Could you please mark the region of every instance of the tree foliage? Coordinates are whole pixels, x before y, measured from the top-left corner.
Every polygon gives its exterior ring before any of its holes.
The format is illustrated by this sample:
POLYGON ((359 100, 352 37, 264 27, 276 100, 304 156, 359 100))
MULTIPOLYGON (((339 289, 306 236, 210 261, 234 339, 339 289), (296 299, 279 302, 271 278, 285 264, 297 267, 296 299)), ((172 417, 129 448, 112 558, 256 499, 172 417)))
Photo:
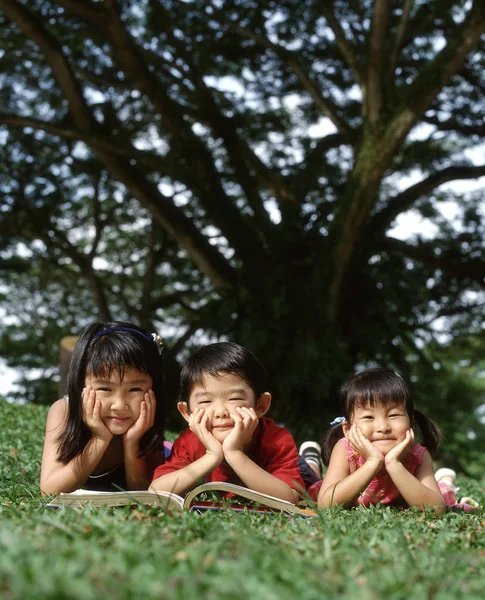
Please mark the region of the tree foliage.
MULTIPOLYGON (((69 333, 95 316, 131 318, 147 326, 161 324, 166 329, 171 362, 201 340, 227 337, 252 348, 269 368, 278 397, 272 413, 296 428, 319 431, 336 411, 335 390, 355 366, 379 363, 393 366, 414 382, 418 404, 439 411, 432 399, 444 383, 456 382, 457 374, 442 361, 443 340, 480 331, 485 269, 483 259, 483 204, 479 194, 456 194, 444 184, 485 176, 485 165, 470 152, 483 144, 485 6, 482 1, 357 0, 289 0, 257 2, 250 0, 85 0, 1 0, 0 27, 4 44, 0 119, 2 187, 3 261, 13 260, 20 246, 26 253, 27 271, 5 269, 9 290, 17 279, 35 281, 43 300, 35 303, 69 333), (411 211, 430 224, 429 234, 399 239, 391 232, 397 218, 411 211), (442 215, 451 202, 457 211, 451 220, 442 215)), ((452 414, 474 409, 480 398, 464 393, 462 398, 444 396, 452 414)), ((48 325, 39 321, 39 335, 48 325)))

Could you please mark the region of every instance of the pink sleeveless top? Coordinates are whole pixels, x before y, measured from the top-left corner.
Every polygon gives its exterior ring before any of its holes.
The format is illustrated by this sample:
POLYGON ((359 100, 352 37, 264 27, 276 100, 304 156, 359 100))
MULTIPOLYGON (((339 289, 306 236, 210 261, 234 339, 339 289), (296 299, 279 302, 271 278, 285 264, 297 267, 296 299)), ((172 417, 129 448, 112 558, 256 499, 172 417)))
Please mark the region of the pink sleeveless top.
MULTIPOLYGON (((367 507, 378 503, 385 504, 400 504, 402 499, 401 494, 394 484, 391 478, 383 468, 356 500, 354 505, 362 505, 367 507)), ((426 449, 422 444, 414 442, 403 461, 403 465, 413 475, 417 467, 422 463, 423 455, 426 449)), ((361 455, 354 451, 346 439, 342 438, 340 441, 345 447, 350 468, 350 473, 354 472, 363 465, 366 461, 361 455)))

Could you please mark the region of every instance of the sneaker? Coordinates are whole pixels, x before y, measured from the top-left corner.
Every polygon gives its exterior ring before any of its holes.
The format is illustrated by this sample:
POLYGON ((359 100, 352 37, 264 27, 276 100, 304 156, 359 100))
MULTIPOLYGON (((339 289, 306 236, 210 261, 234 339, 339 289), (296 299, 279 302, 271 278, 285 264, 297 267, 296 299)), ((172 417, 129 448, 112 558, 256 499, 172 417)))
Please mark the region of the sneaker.
POLYGON ((454 485, 457 476, 455 471, 451 469, 447 468, 441 468, 436 471, 435 475, 435 479, 439 482, 442 478, 446 478, 448 479, 450 484, 454 485))
POLYGON ((469 497, 462 497, 459 502, 461 504, 466 504, 472 506, 473 508, 477 508, 480 506, 478 502, 475 500, 469 497))
POLYGON ((299 453, 307 462, 317 466, 322 474, 324 466, 322 462, 321 455, 321 447, 317 442, 313 441, 306 441, 299 447, 299 453))

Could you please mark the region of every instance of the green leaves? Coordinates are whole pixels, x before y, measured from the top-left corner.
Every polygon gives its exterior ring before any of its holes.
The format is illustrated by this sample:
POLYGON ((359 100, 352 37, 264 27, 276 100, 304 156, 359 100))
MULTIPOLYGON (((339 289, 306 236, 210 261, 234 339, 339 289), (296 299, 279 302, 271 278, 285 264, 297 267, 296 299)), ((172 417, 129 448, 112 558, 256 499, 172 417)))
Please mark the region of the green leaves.
MULTIPOLYGON (((230 338, 251 348, 266 364, 274 382, 274 416, 290 425, 296 433, 320 435, 336 409, 335 390, 354 368, 377 363, 394 368, 415 379, 420 408, 437 410, 431 389, 461 385, 455 367, 436 369, 451 337, 474 333, 483 297, 483 194, 450 191, 449 183, 474 182, 483 173, 482 154, 473 153, 483 145, 483 51, 478 42, 485 27, 478 1, 387 2, 388 10, 369 0, 250 2, 246 0, 206 1, 148 0, 113 3, 33 0, 27 3, 11 0, 0 15, 0 34, 5 41, 0 80, 0 184, 1 202, 0 267, 4 276, 0 307, 10 317, 1 324, 0 349, 8 362, 33 377, 32 368, 43 370, 28 394, 37 401, 50 402, 56 384, 57 344, 62 335, 77 334, 85 322, 112 317, 129 319, 160 330, 166 341, 171 397, 175 397, 179 365, 190 350, 209 340, 230 338), (410 231, 406 240, 394 240, 393 226, 412 211, 422 219, 427 234, 410 231), (416 356, 427 357, 418 369, 416 356)), ((462 402, 473 415, 482 398, 462 402)), ((444 426, 455 416, 436 411, 444 426)), ((475 380, 463 397, 472 399, 475 380)))

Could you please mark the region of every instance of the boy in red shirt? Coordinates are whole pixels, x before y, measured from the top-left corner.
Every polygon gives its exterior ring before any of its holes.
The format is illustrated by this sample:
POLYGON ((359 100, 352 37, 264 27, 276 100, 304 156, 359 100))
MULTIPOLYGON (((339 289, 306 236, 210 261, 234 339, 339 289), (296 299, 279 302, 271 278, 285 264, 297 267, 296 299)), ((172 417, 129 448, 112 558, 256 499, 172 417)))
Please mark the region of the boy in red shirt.
POLYGON ((285 428, 276 425, 273 420, 264 416, 271 405, 271 394, 267 391, 265 370, 254 354, 245 348, 233 343, 223 342, 208 345, 193 354, 183 367, 180 379, 180 399, 177 408, 190 427, 175 441, 170 457, 155 470, 151 489, 169 491, 182 495, 203 481, 224 481, 239 484, 260 492, 295 503, 305 488, 298 464, 298 451, 291 435, 285 428))

